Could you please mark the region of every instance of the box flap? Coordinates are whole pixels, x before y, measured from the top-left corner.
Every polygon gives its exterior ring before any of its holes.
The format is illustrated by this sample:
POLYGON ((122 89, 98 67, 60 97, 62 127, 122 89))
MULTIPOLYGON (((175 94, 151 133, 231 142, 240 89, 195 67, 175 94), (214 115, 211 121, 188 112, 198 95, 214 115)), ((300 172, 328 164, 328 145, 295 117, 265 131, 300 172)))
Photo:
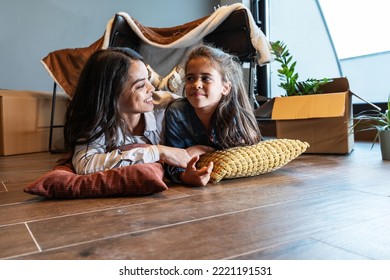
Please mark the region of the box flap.
POLYGON ((256 119, 270 119, 271 117, 274 104, 274 98, 272 98, 255 110, 255 113, 256 119))
POLYGON ((321 92, 324 93, 344 92, 350 90, 349 85, 348 79, 345 77, 340 77, 336 78, 332 78, 330 83, 327 83, 321 86, 321 92))
POLYGON ((353 95, 365 103, 369 104, 371 106, 377 110, 381 111, 381 108, 365 99, 352 92, 350 88, 349 87, 349 83, 347 78, 345 77, 341 77, 337 78, 331 78, 332 82, 325 84, 321 87, 321 89, 323 93, 342 92, 349 90, 352 95, 353 95))
POLYGON ((276 96, 272 112, 272 120, 282 120, 303 119, 318 118, 341 117, 345 115, 345 111, 346 98, 350 91, 345 92, 332 93, 324 94, 320 94, 301 96, 277 97, 276 96))

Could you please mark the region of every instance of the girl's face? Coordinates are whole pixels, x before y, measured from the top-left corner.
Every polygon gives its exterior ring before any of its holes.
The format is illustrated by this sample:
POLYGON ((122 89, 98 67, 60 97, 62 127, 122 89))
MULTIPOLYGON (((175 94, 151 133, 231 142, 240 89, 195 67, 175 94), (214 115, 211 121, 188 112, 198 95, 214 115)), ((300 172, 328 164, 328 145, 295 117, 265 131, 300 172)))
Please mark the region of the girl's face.
POLYGON ((152 111, 154 107, 152 95, 152 91, 156 89, 154 87, 150 82, 148 78, 148 73, 147 69, 145 65, 142 61, 132 61, 131 65, 131 69, 129 72, 129 78, 126 84, 123 92, 119 98, 119 109, 121 113, 130 114, 137 114, 152 111))
POLYGON ((199 109, 209 109, 214 111, 223 95, 227 95, 230 91, 231 86, 230 83, 224 82, 222 81, 222 77, 218 70, 213 65, 209 59, 205 57, 198 57, 187 62, 186 71, 186 76, 185 91, 187 99, 194 108, 199 109))

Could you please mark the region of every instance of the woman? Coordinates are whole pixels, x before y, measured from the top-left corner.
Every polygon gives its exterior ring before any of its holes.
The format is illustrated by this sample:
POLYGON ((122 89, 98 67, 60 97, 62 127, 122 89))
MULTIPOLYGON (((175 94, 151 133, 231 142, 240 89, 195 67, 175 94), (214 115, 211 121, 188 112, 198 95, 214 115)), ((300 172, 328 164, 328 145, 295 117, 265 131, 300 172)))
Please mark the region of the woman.
POLYGON ((148 78, 148 72, 142 57, 136 52, 128 48, 108 48, 110 49, 96 51, 87 62, 81 74, 73 97, 67 110, 64 131, 65 147, 73 155, 65 160, 71 161, 77 174, 86 174, 133 164, 162 161, 174 166, 185 167, 193 155, 198 153, 202 149, 192 149, 190 154, 184 149, 170 147, 159 144, 161 140, 161 125, 165 107, 174 97, 166 92, 154 92, 154 88, 148 78), (141 144, 132 149, 128 150, 129 144, 141 144), (155 101, 153 95, 157 96, 159 105, 155 107, 155 101))

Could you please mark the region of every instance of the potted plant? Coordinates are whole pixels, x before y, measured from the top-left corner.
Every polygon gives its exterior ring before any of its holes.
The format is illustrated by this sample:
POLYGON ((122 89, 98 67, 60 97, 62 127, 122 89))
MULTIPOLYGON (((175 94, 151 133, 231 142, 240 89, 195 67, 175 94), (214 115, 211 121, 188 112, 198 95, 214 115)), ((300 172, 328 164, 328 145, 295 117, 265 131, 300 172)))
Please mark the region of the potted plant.
POLYGON ((352 104, 352 93, 349 89, 349 85, 348 80, 344 77, 330 79, 326 78, 322 79, 314 79, 300 80, 296 68, 297 62, 295 61, 284 43, 280 41, 271 42, 271 50, 274 59, 280 66, 276 72, 280 80, 278 86, 285 90, 284 96, 274 96, 257 109, 255 113, 259 120, 270 120, 274 122, 276 138, 296 139, 310 143, 310 146, 305 153, 327 154, 348 154, 352 151, 354 143, 349 132, 351 118, 352 104))
POLYGON ((388 95, 387 109, 383 113, 380 109, 376 109, 363 111, 355 116, 354 120, 355 120, 352 131, 358 131, 356 132, 375 130, 376 134, 371 149, 378 140, 381 148, 382 160, 390 160, 390 95, 388 95))
POLYGON ((285 43, 281 41, 277 41, 275 42, 271 42, 271 51, 274 56, 275 60, 280 63, 280 68, 276 71, 278 71, 278 76, 282 82, 278 85, 286 91, 286 96, 305 95, 321 93, 321 86, 332 81, 331 79, 326 78, 320 79, 310 78, 304 81, 299 81, 299 75, 295 69, 297 62, 292 60, 293 58, 285 43))

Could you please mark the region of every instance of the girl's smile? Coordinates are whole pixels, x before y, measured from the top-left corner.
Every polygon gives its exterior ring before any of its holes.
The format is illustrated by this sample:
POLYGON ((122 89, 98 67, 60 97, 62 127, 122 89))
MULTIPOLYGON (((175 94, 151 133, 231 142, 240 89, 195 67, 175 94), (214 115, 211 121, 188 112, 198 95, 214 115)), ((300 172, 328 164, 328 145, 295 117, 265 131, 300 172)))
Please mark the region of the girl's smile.
POLYGON ((204 57, 198 57, 188 61, 186 68, 186 77, 185 88, 186 96, 193 107, 201 109, 201 108, 215 110, 215 109, 223 95, 229 94, 230 89, 230 84, 226 82, 223 82, 221 74, 219 72, 209 59, 204 57))

